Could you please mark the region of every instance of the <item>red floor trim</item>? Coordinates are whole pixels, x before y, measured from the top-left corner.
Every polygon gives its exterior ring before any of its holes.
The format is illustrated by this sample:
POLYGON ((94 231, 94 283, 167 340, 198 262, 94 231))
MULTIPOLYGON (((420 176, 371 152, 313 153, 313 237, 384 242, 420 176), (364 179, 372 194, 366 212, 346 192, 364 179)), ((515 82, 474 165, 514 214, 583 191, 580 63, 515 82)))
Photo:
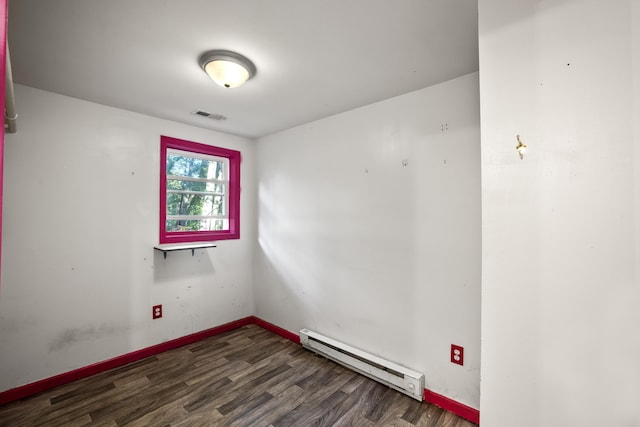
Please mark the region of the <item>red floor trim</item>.
POLYGON ((423 400, 429 403, 431 403, 476 424, 479 424, 480 413, 479 410, 473 408, 427 389, 424 389, 424 396, 423 400))
POLYGON ((148 347, 74 370, 5 391, 0 393, 0 405, 6 403, 21 399, 35 394, 64 384, 145 358, 172 349, 186 345, 216 335, 239 328, 246 325, 256 323, 254 315, 245 318, 172 340, 148 347))
POLYGON ((253 323, 265 329, 274 333, 290 340, 296 343, 296 344, 300 344, 300 337, 296 334, 289 331, 285 329, 263 320, 257 317, 253 316, 253 323))

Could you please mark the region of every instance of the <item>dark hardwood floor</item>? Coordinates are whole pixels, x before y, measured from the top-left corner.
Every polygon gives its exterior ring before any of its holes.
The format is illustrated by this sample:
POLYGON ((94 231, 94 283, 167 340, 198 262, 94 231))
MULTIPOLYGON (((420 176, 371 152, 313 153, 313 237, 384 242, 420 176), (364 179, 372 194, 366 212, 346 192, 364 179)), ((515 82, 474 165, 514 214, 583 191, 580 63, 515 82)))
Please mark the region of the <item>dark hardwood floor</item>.
POLYGON ((274 426, 388 426, 471 427, 475 425, 431 404, 422 403, 305 350, 292 342, 254 325, 250 325, 49 390, 30 398, 0 406, 0 426, 274 426))

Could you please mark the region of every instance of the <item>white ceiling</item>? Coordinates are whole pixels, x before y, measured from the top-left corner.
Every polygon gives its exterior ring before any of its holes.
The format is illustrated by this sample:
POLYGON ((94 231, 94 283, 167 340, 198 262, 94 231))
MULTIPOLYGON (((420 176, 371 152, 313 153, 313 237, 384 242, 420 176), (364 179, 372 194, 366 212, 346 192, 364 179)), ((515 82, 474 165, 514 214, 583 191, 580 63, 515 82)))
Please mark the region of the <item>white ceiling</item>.
POLYGON ((9 0, 9 41, 14 79, 16 83, 145 114, 248 137, 258 137, 464 75, 478 69, 477 32, 477 0, 9 0), (240 88, 226 89, 215 85, 198 66, 199 54, 211 49, 234 50, 250 58, 258 68, 257 76, 240 88), (226 116, 228 120, 218 121, 189 114, 196 109, 226 116))

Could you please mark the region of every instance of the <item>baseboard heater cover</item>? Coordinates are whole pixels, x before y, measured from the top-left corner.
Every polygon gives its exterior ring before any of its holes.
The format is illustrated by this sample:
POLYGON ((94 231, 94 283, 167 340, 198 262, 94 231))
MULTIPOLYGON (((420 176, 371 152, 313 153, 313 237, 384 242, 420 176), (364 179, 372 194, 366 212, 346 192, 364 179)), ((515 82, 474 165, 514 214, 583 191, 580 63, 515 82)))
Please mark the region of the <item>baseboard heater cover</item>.
POLYGON ((422 402, 423 398, 425 380, 424 375, 397 364, 368 353, 307 329, 301 329, 300 334, 300 340, 303 347, 388 386, 422 402))

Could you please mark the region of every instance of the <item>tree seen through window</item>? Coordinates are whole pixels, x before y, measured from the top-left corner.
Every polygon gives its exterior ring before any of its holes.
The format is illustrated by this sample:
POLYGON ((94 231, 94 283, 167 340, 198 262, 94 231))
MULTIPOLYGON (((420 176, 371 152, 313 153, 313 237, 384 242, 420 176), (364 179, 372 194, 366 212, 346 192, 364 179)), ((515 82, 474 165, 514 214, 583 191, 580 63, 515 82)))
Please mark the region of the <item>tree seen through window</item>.
POLYGON ((166 231, 186 231, 219 230, 224 229, 225 205, 224 207, 225 191, 224 163, 223 159, 196 157, 173 150, 167 154, 167 218, 166 231))

